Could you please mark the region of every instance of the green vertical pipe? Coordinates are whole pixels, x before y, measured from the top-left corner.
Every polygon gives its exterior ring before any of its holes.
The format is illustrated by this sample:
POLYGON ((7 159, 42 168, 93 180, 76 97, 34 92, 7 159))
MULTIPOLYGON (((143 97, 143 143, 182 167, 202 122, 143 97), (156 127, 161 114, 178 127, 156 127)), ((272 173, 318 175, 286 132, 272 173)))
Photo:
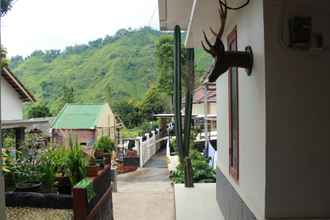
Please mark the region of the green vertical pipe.
POLYGON ((175 125, 176 141, 176 145, 179 155, 180 161, 183 165, 184 161, 184 151, 182 143, 182 137, 181 106, 181 33, 180 26, 176 25, 174 29, 174 40, 175 44, 174 51, 174 68, 175 72, 174 81, 174 91, 175 113, 175 125))
POLYGON ((191 132, 192 116, 192 111, 193 93, 195 77, 194 70, 194 50, 193 48, 189 48, 188 50, 187 48, 187 67, 186 85, 187 85, 185 109, 184 128, 184 146, 185 178, 185 186, 188 187, 193 187, 193 174, 191 160, 189 156, 190 148, 190 136, 191 132))
POLYGON ((194 71, 194 50, 193 48, 189 48, 188 50, 187 48, 187 59, 188 69, 186 81, 187 88, 186 95, 185 111, 184 126, 184 153, 185 157, 189 157, 190 145, 190 136, 191 132, 192 116, 192 104, 193 98, 194 78, 195 80, 194 71))

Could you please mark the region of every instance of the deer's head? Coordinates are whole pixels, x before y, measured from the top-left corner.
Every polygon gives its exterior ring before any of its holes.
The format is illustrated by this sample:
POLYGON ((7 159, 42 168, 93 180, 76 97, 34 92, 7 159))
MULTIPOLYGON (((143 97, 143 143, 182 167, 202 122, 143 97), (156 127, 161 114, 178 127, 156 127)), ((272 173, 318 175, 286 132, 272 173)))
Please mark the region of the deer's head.
POLYGON ((201 43, 204 50, 211 55, 214 59, 214 63, 213 67, 209 76, 209 80, 212 82, 216 80, 219 76, 227 71, 231 67, 241 67, 247 69, 247 73, 250 74, 252 69, 253 63, 253 56, 251 47, 246 47, 246 51, 225 51, 225 48, 222 39, 225 28, 228 10, 227 5, 227 0, 221 1, 223 0, 219 0, 219 8, 218 10, 220 18, 221 23, 220 30, 216 33, 211 27, 209 28, 211 32, 216 38, 215 43, 212 45, 206 35, 205 31, 203 31, 204 38, 208 48, 205 45, 203 41, 201 43))

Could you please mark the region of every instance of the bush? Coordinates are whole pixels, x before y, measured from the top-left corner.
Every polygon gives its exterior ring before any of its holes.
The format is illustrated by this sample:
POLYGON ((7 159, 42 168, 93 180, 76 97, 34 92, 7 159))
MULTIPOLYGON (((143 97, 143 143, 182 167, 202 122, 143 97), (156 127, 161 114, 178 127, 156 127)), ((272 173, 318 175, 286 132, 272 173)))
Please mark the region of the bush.
POLYGON ((96 144, 96 149, 101 150, 103 150, 104 152, 111 153, 114 149, 115 151, 115 145, 113 141, 108 137, 106 136, 101 136, 103 137, 99 138, 96 144))
MULTIPOLYGON (((212 167, 210 167, 208 163, 210 159, 207 159, 201 154, 197 151, 196 150, 192 150, 190 154, 191 162, 192 160, 193 178, 193 182, 195 183, 208 182, 215 182, 216 180, 215 176, 215 172, 212 167)), ((172 172, 170 176, 171 180, 175 182, 176 183, 184 183, 184 167, 180 164, 179 164, 176 171, 172 172)))
POLYGON ((3 144, 4 148, 15 147, 15 139, 11 137, 5 137, 4 140, 3 144))
POLYGON ((65 173, 69 178, 72 185, 74 185, 84 178, 85 178, 86 174, 86 170, 88 163, 88 161, 83 152, 78 144, 71 145, 66 160, 64 164, 65 168, 65 173))

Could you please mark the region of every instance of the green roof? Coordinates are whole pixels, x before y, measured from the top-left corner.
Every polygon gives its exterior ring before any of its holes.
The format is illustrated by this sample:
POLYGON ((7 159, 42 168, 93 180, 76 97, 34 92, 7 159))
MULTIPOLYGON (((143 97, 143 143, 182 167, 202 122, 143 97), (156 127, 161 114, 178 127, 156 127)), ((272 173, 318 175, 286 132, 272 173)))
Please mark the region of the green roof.
POLYGON ((52 128, 55 129, 95 129, 98 120, 103 108, 104 108, 105 104, 97 105, 88 105, 70 104, 66 104, 57 116, 53 123, 52 124, 52 128))

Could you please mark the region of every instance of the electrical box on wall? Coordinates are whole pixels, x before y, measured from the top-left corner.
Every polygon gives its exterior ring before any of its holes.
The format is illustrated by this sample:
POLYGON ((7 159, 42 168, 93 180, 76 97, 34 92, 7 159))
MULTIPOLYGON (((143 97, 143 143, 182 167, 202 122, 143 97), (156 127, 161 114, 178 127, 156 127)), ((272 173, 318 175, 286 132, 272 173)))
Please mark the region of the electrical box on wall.
POLYGON ((289 47, 295 48, 308 49, 311 47, 312 29, 312 18, 310 17, 300 17, 296 16, 289 19, 289 47))

